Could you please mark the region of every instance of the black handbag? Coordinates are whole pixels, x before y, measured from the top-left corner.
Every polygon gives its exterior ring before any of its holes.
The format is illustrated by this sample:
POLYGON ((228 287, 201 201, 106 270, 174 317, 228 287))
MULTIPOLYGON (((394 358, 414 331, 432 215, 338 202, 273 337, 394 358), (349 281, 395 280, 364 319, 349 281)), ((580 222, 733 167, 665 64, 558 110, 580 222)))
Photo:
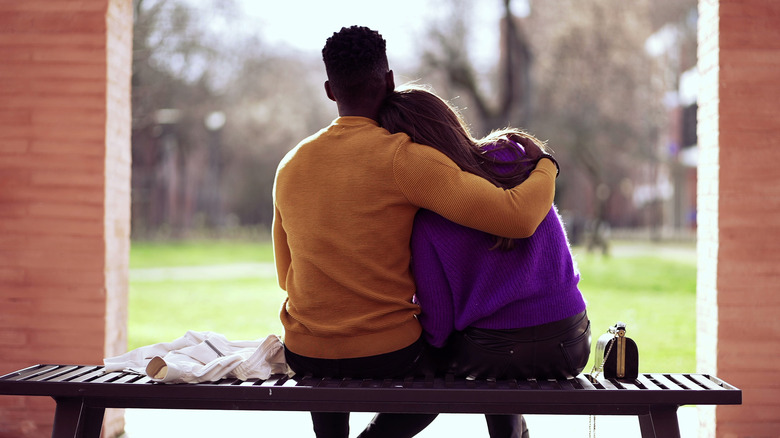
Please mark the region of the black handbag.
POLYGON ((607 332, 599 337, 596 344, 595 363, 591 376, 594 380, 602 371, 605 378, 628 382, 634 381, 638 377, 639 361, 638 349, 634 340, 626 336, 626 323, 619 322, 607 330, 607 332))

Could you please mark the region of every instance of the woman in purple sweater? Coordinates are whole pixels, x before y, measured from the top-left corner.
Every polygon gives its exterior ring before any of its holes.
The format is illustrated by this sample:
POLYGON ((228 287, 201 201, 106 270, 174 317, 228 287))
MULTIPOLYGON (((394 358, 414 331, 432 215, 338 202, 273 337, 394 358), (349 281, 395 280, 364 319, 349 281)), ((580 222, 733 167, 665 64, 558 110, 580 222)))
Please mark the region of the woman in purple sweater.
MULTIPOLYGON (((455 224, 430 211, 420 210, 415 219, 411 242, 413 274, 417 285, 416 298, 422 309, 419 319, 430 344, 442 349, 445 371, 461 376, 505 378, 572 378, 583 370, 589 357, 591 338, 585 300, 578 288, 579 275, 559 216, 554 205, 534 234, 526 239, 505 239, 455 224)), ((513 187, 525 179, 541 156, 547 156, 540 141, 522 131, 505 129, 480 140, 472 138, 456 110, 434 94, 421 88, 411 87, 396 91, 387 98, 380 116, 380 124, 392 133, 405 132, 415 142, 437 148, 465 170, 481 176, 502 187, 513 187)), ((521 417, 490 414, 487 419, 491 437, 522 435, 521 417)))

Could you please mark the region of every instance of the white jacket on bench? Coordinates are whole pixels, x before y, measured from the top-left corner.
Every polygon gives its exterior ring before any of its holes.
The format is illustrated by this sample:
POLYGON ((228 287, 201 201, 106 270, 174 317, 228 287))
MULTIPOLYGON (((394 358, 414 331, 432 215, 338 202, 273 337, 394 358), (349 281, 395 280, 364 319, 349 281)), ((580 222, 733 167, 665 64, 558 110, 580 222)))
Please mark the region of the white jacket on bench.
POLYGON ((214 382, 224 378, 235 378, 240 380, 259 379, 263 380, 274 374, 285 374, 289 376, 294 374, 286 364, 283 345, 278 336, 271 334, 263 340, 247 341, 230 341, 223 335, 212 332, 188 331, 184 336, 173 341, 141 347, 121 355, 104 359, 106 372, 122 371, 148 375, 152 380, 167 383, 189 383, 214 382))

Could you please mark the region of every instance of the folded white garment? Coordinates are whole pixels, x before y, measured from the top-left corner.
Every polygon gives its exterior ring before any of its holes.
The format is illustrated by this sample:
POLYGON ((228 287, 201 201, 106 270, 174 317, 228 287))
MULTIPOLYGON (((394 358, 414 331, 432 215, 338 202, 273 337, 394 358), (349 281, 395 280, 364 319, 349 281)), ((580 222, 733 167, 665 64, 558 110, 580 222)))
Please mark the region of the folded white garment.
POLYGON ((290 376, 294 374, 286 363, 283 345, 279 337, 273 334, 268 336, 263 340, 249 341, 228 341, 221 333, 188 331, 184 336, 171 342, 161 343, 138 348, 119 356, 104 359, 105 372, 122 371, 148 375, 152 380, 167 383, 192 383, 217 381, 224 378, 235 378, 240 380, 259 379, 266 379, 273 374, 285 374, 290 376))

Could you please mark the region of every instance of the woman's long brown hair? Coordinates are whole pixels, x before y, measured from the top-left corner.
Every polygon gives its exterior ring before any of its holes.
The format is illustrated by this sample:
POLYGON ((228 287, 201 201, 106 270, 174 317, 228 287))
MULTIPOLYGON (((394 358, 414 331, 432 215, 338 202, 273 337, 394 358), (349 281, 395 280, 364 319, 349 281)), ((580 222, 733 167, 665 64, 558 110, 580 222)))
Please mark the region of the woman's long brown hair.
MULTIPOLYGON (((523 182, 529 175, 535 166, 534 162, 524 156, 515 143, 525 146, 531 141, 545 151, 544 144, 529 134, 517 129, 504 129, 496 131, 481 139, 473 138, 457 109, 433 93, 422 87, 407 85, 391 93, 386 99, 380 111, 379 124, 392 133, 404 132, 416 143, 433 147, 452 159, 461 169, 482 177, 499 187, 511 188, 523 182), (512 158, 507 160, 506 153, 500 154, 501 150, 510 151, 512 158)), ((497 237, 497 247, 508 249, 513 247, 513 239, 497 237)))

